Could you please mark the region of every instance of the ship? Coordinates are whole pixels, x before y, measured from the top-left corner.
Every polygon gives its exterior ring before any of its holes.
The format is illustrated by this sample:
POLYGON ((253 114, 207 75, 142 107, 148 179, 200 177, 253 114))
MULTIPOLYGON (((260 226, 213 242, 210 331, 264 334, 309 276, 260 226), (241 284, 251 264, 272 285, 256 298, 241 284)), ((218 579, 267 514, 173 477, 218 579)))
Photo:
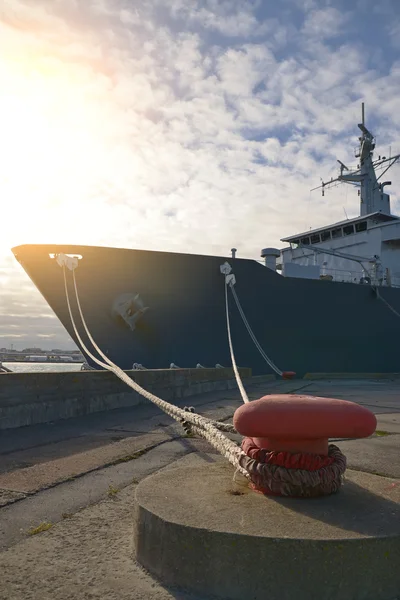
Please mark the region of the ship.
POLYGON ((400 337, 400 218, 391 213, 390 198, 386 188, 391 182, 382 180, 383 175, 399 159, 400 155, 374 157, 375 138, 366 125, 363 103, 355 167, 348 167, 340 160, 337 178, 321 183, 322 194, 332 185, 347 184, 358 188, 360 207, 359 216, 281 239, 284 248, 264 248, 261 252, 262 260, 239 258, 235 249, 223 256, 76 245, 20 245, 11 250, 85 357, 89 368, 99 368, 85 350, 93 348, 80 320, 71 271, 65 269, 68 294, 71 300, 71 312, 76 322, 76 332, 71 320, 59 257, 75 261, 74 273, 81 306, 90 334, 104 353, 122 369, 143 368, 153 369, 231 366, 231 356, 228 342, 225 293, 227 279, 221 271, 222 264, 229 267, 235 278, 234 290, 241 307, 241 312, 229 293, 228 311, 233 345, 237 364, 251 368, 254 375, 290 371, 301 377, 309 373, 395 373, 400 371, 399 343, 400 337))

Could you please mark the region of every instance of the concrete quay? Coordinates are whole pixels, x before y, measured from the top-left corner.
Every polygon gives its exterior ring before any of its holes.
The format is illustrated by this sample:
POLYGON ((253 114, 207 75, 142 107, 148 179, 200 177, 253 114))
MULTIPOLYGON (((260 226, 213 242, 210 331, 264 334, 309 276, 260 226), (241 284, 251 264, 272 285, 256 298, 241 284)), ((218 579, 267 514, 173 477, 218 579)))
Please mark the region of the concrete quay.
MULTIPOLYGON (((6 430, 0 434, 0 496, 3 506, 0 510, 0 600, 61 600, 81 598, 105 599, 206 600, 212 590, 197 591, 182 582, 159 581, 137 563, 134 527, 138 506, 134 495, 141 485, 150 486, 151 477, 165 477, 184 495, 190 492, 189 479, 177 475, 184 470, 209 473, 225 472, 206 493, 222 494, 232 482, 233 470, 204 440, 186 437, 178 424, 148 403, 54 422, 6 430)), ((314 380, 274 381, 246 385, 251 400, 269 393, 296 393, 343 398, 365 405, 376 413, 378 421, 377 433, 365 440, 335 440, 347 457, 349 470, 345 488, 337 496, 318 500, 320 512, 309 514, 312 501, 304 500, 297 512, 307 525, 309 538, 318 537, 328 527, 337 532, 336 538, 368 542, 379 536, 379 529, 396 516, 399 504, 400 472, 400 382, 396 380, 314 380), (339 501, 344 511, 348 492, 353 498, 352 510, 344 515, 331 503, 339 501), (369 507, 371 518, 363 521, 359 514, 363 506, 369 507), (355 504, 354 487, 361 488, 363 502, 355 504)), ((238 390, 230 389, 193 396, 189 401, 201 415, 229 421, 241 401, 238 390)), ((400 597, 400 590, 385 590, 383 585, 387 577, 386 564, 370 561, 366 580, 375 581, 375 589, 348 588, 342 600, 394 600, 400 597)), ((281 598, 287 597, 288 583, 285 570, 296 571, 296 566, 283 559, 278 566, 276 553, 270 551, 262 577, 269 581, 275 572, 281 584, 281 598), (270 562, 276 569, 268 571, 270 562)), ((288 519, 294 512, 288 501, 267 499, 269 505, 263 512, 265 524, 273 507, 288 519)), ((225 501, 259 503, 264 497, 246 491, 241 495, 224 494, 225 501)), ((333 600, 332 589, 317 581, 315 597, 321 600, 333 600)), ((203 551, 197 562, 196 578, 206 580, 205 563, 208 554, 203 551)), ((308 550, 307 542, 297 541, 306 561, 321 558, 308 550)), ((352 567, 352 557, 346 552, 343 567, 352 567)), ((249 585, 246 598, 255 597, 256 590, 249 585)), ((207 517, 200 507, 196 514, 198 519, 207 517)), ((222 514, 214 503, 214 519, 222 514)), ((182 397, 175 402, 183 406, 187 401, 182 397)), ((241 526, 238 517, 229 526, 241 526)))
MULTIPOLYGON (((4 373, 0 377, 0 430, 8 429, 60 420, 117 408, 135 406, 145 401, 142 396, 130 388, 109 371, 85 371, 79 372, 4 373)), ((142 387, 172 403, 177 399, 207 392, 236 388, 233 368, 200 369, 174 369, 127 371, 131 378, 142 387)), ((251 368, 240 368, 241 377, 245 380, 251 379, 251 368)), ((266 380, 274 379, 273 375, 266 375, 261 379, 266 380)))

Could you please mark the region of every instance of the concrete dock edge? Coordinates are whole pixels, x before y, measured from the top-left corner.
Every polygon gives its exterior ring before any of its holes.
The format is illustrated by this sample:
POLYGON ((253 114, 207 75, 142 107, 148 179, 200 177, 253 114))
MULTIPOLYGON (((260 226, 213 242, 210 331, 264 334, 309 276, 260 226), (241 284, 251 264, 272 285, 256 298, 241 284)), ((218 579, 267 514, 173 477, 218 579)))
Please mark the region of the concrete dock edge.
MULTIPOLYGON (((55 421, 118 408, 135 406, 148 401, 119 380, 114 374, 107 371, 61 372, 42 373, 8 373, 0 375, 0 430, 55 421)), ((171 402, 175 400, 203 393, 233 389, 237 386, 232 369, 183 369, 132 371, 127 372, 139 385, 166 400, 171 402)), ((245 382, 259 383, 274 380, 274 375, 259 376, 253 381, 250 368, 240 368, 240 374, 245 382)))
POLYGON ((400 373, 322 373, 306 373, 302 379, 309 380, 364 380, 362 379, 369 380, 391 380, 400 378, 400 373))

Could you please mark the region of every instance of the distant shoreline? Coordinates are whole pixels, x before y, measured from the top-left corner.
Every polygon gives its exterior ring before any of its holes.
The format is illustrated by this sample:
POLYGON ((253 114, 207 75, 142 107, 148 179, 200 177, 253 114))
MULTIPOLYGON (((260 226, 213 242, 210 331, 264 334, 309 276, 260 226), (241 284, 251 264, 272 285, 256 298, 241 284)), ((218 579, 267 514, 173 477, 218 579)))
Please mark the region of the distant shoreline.
POLYGON ((22 359, 12 360, 8 359, 3 361, 3 363, 21 363, 42 364, 81 364, 84 362, 81 360, 71 360, 73 361, 65 360, 54 360, 53 358, 50 360, 34 360, 22 359))

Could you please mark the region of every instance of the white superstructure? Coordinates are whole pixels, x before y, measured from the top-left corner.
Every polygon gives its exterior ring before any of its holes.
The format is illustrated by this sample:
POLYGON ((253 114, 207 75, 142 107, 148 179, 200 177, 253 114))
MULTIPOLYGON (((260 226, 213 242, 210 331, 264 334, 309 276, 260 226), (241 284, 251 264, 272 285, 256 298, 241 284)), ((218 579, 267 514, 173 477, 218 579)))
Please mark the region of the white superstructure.
POLYGON ((281 250, 281 267, 283 276, 318 279, 327 279, 335 281, 377 285, 400 286, 400 218, 390 213, 390 196, 384 190, 386 185, 390 185, 390 181, 380 182, 386 171, 400 158, 400 154, 389 158, 383 157, 373 161, 373 151, 375 147, 374 137, 364 125, 364 104, 362 110, 362 123, 358 125, 362 133, 359 139, 360 145, 356 153, 359 163, 356 170, 350 170, 340 160, 340 176, 320 186, 324 195, 325 187, 338 182, 348 183, 359 187, 360 207, 360 216, 323 227, 281 239, 290 245, 281 250), (376 176, 376 169, 382 169, 380 175, 376 176))

